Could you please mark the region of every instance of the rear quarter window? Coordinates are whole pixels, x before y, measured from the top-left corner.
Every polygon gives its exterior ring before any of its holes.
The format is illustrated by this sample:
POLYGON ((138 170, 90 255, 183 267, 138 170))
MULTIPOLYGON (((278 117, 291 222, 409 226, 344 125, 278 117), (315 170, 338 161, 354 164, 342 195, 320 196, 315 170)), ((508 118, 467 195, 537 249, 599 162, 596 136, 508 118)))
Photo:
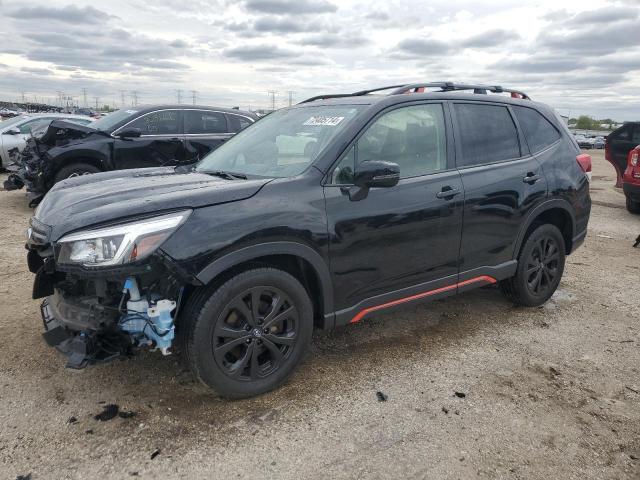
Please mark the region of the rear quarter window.
POLYGON ((521 157, 517 131, 511 115, 506 107, 497 105, 469 104, 456 103, 454 107, 459 130, 458 135, 463 158, 456 160, 459 167, 479 165, 512 159, 521 157))
POLYGON ((520 126, 525 136, 527 142, 532 153, 538 152, 548 147, 560 139, 560 134, 556 128, 542 115, 537 111, 533 109, 524 107, 512 107, 518 120, 520 126))
POLYGON ((227 114, 227 117, 229 125, 229 129, 230 133, 236 133, 249 126, 253 123, 250 119, 239 115, 231 114, 227 114))

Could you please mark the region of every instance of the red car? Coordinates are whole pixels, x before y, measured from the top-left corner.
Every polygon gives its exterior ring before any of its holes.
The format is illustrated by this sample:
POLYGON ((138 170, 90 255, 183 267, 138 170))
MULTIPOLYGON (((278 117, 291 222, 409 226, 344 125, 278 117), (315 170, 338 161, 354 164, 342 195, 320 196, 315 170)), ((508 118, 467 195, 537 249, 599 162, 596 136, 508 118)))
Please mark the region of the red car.
POLYGON ((627 161, 627 165, 622 177, 622 184, 626 199, 626 205, 629 212, 633 213, 640 214, 640 144, 629 152, 627 161))

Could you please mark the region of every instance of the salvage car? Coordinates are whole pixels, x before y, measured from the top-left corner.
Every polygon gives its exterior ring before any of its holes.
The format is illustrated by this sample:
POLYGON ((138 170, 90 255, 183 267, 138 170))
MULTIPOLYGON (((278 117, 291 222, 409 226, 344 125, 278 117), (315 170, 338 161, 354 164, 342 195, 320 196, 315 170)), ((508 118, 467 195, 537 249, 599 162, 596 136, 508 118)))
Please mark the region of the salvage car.
POLYGON ((0 122, 0 168, 6 168, 9 164, 10 152, 15 149, 17 153, 24 148, 27 139, 30 135, 31 131, 44 125, 49 123, 55 119, 63 119, 77 124, 86 125, 94 120, 87 116, 50 113, 45 114, 28 114, 14 117, 10 119, 0 122))
POLYGON ((83 127, 60 122, 53 122, 43 138, 35 139, 35 146, 29 150, 29 156, 21 160, 22 167, 29 166, 5 180, 5 189, 19 189, 26 184, 31 202, 36 202, 57 182, 63 179, 106 171, 168 165, 184 165, 193 164, 233 135, 254 122, 257 118, 253 113, 237 110, 208 107, 177 105, 157 105, 118 110, 83 127))
POLYGON ((628 212, 640 215, 640 147, 639 145, 629 152, 627 166, 623 174, 622 185, 626 200, 626 205, 628 212))
POLYGON ((328 329, 353 323, 401 305, 442 298, 478 287, 498 285, 512 303, 532 307, 544 304, 558 288, 566 259, 585 239, 591 204, 589 189, 591 157, 581 151, 561 119, 548 106, 532 101, 526 94, 496 86, 429 83, 389 87, 346 94, 320 96, 270 114, 203 158, 195 167, 174 166, 102 173, 63 180, 51 189, 30 219, 27 262, 35 277, 33 298, 44 298, 41 309, 47 343, 67 355, 67 366, 76 368, 130 354, 132 349, 150 345, 167 355, 177 346, 197 378, 223 396, 237 398, 260 394, 279 386, 291 375, 307 350, 314 327, 328 329))
POLYGON ((612 164, 616 172, 616 187, 622 187, 623 174, 628 165, 628 158, 630 151, 640 144, 640 122, 626 122, 620 127, 608 135, 606 139, 605 150, 605 159, 612 164))

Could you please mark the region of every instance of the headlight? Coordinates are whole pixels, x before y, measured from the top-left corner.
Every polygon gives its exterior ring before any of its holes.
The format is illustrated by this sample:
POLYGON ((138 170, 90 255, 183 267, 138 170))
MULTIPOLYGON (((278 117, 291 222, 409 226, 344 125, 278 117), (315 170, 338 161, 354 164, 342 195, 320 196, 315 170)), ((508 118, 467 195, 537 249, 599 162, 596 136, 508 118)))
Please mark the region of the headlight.
POLYGON ((93 266, 108 266, 124 264, 143 259, 152 253, 180 226, 192 211, 188 210, 134 222, 92 230, 82 231, 64 236, 57 243, 57 260, 58 264, 93 266))

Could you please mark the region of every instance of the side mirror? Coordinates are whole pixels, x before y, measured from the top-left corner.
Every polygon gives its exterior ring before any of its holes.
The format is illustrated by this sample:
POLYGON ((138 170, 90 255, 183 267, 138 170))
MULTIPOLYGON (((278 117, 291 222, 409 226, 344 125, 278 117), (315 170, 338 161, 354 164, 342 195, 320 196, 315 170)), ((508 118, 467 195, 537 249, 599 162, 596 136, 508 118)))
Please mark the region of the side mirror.
POLYGON ((361 163, 357 166, 354 178, 354 185, 361 188, 387 188, 395 186, 399 182, 400 176, 400 168, 398 164, 385 161, 373 160, 369 160, 361 163))
POLYGON ((124 138, 135 138, 140 137, 142 133, 141 129, 137 128, 127 128, 119 133, 117 137, 124 138))
POLYGON ((17 127, 12 127, 4 132, 5 135, 18 135, 21 133, 19 128, 17 127))

